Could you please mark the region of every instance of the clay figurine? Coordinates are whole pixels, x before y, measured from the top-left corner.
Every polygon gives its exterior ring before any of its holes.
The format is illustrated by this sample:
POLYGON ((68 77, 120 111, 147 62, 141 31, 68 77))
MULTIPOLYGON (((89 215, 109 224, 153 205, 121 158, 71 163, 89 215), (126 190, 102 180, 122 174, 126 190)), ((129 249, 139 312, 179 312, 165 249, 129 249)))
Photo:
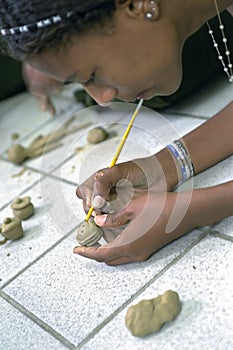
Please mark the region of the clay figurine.
POLYGON ((1 235, 5 238, 2 242, 1 240, 1 244, 3 244, 8 240, 16 240, 22 237, 23 237, 23 231, 21 223, 21 220, 17 218, 10 218, 8 217, 4 219, 3 222, 2 226, 0 227, 0 231, 1 235))
POLYGON ((167 290, 164 294, 157 297, 153 299, 145 300, 140 301, 139 303, 133 306, 129 307, 126 315, 125 322, 126 326, 131 332, 134 336, 143 337, 150 333, 157 332, 161 328, 164 323, 172 321, 179 313, 181 310, 181 305, 178 294, 171 290, 167 290))
POLYGON ((95 144, 102 142, 107 139, 108 135, 107 131, 104 128, 100 127, 96 127, 92 129, 88 132, 87 139, 88 143, 95 144))
POLYGON ((94 220, 91 217, 88 221, 84 221, 78 228, 77 232, 76 239, 79 243, 80 244, 84 246, 92 246, 96 245, 103 235, 103 230, 95 224, 94 220))
POLYGON ((7 152, 8 159, 12 162, 16 164, 21 164, 25 160, 29 158, 34 158, 39 156, 46 152, 50 151, 61 146, 63 144, 57 141, 63 137, 67 135, 75 132, 90 125, 90 122, 87 122, 81 125, 75 126, 69 130, 68 128, 69 124, 73 121, 75 117, 73 115, 70 119, 54 132, 48 134, 44 136, 42 135, 37 136, 29 145, 28 147, 24 147, 19 144, 15 144, 10 147, 7 152))
POLYGON ((27 196, 23 198, 16 198, 12 203, 10 206, 13 211, 14 216, 20 219, 20 220, 24 220, 28 218, 33 215, 34 211, 34 207, 32 203, 31 202, 31 198, 28 196, 27 196))

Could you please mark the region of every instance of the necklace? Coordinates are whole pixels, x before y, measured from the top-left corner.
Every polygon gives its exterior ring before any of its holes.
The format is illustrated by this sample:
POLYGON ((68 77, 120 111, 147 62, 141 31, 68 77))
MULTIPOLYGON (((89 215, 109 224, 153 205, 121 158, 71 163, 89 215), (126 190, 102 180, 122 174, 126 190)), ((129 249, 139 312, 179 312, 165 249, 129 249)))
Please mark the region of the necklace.
POLYGON ((225 49, 226 63, 225 62, 223 56, 220 52, 219 47, 215 39, 213 31, 210 26, 208 21, 207 23, 208 29, 208 30, 213 42, 213 44, 217 52, 218 58, 220 61, 223 67, 223 69, 227 76, 230 83, 232 83, 233 81, 233 70, 232 68, 233 66, 231 62, 230 56, 230 52, 227 45, 227 39, 225 35, 224 28, 221 18, 217 2, 217 0, 214 0, 214 2, 219 22, 219 28, 221 32, 222 37, 222 41, 225 49))

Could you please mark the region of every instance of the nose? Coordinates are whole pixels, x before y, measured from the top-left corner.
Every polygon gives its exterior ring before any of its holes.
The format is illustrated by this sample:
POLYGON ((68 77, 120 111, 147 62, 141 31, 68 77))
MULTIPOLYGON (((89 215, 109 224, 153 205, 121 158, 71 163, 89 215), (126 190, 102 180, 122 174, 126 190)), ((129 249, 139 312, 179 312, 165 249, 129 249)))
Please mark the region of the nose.
POLYGON ((88 87, 84 87, 84 88, 91 97, 100 105, 104 106, 112 102, 113 99, 117 97, 118 92, 116 88, 105 86, 92 86, 88 87))

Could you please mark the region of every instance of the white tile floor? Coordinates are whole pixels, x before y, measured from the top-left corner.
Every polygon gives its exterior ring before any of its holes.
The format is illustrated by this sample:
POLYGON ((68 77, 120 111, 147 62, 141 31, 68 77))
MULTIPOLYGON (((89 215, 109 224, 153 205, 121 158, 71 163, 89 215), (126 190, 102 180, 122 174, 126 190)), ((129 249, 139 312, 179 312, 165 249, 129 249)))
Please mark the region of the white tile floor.
MULTIPOLYGON (((107 166, 116 148, 118 141, 134 109, 134 105, 117 103, 106 109, 96 108, 84 109, 74 102, 71 91, 57 99, 58 113, 54 119, 40 112, 32 98, 27 92, 0 103, 0 128, 1 132, 0 157, 0 222, 12 214, 9 204, 17 196, 30 195, 35 206, 35 215, 23 223, 24 235, 22 239, 0 246, 0 350, 25 350, 78 349, 93 350, 116 349, 127 350, 158 349, 163 350, 204 349, 229 350, 233 348, 232 328, 233 320, 233 275, 232 271, 233 261, 233 217, 228 218, 214 226, 201 228, 191 232, 160 250, 145 262, 115 267, 111 267, 73 255, 72 250, 75 245, 75 229, 84 218, 81 202, 76 199, 75 192, 76 185, 98 168, 107 166), (133 337, 124 326, 124 318, 129 305, 161 294, 168 289, 174 289, 179 293, 182 304, 182 311, 175 321, 164 326, 161 331, 141 339, 133 337), (76 117, 72 125, 78 125, 87 120, 93 124, 62 139, 62 146, 38 158, 28 160, 18 167, 6 160, 6 150, 12 143, 11 136, 15 131, 21 135, 18 141, 25 146, 37 135, 55 131, 75 111, 76 117), (98 124, 105 125, 114 137, 96 146, 86 145, 86 135, 90 127, 98 124), (77 153, 77 147, 84 147, 77 153)), ((232 88, 223 78, 218 78, 178 105, 160 114, 144 108, 137 119, 119 161, 147 155, 158 150, 175 138, 181 136, 202 123, 233 98, 232 88)), ((193 185, 197 187, 204 187, 232 179, 233 156, 194 178, 193 185)))

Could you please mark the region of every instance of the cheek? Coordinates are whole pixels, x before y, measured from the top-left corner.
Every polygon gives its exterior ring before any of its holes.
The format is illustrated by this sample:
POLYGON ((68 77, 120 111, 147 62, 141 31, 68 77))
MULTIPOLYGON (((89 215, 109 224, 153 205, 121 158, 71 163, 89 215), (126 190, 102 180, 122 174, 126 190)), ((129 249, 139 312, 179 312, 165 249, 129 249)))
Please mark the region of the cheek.
POLYGON ((177 51, 171 51, 171 55, 167 54, 167 55, 166 59, 162 62, 162 65, 160 71, 161 73, 160 78, 160 82, 161 94, 166 95, 170 95, 177 91, 181 83, 182 79, 182 58, 181 54, 177 51))
POLYGON ((167 85, 167 89, 166 93, 170 95, 171 94, 175 93, 177 91, 181 84, 182 78, 182 65, 183 64, 179 63, 175 65, 173 64, 171 69, 169 71, 167 79, 167 83, 166 81, 163 83, 167 85))

